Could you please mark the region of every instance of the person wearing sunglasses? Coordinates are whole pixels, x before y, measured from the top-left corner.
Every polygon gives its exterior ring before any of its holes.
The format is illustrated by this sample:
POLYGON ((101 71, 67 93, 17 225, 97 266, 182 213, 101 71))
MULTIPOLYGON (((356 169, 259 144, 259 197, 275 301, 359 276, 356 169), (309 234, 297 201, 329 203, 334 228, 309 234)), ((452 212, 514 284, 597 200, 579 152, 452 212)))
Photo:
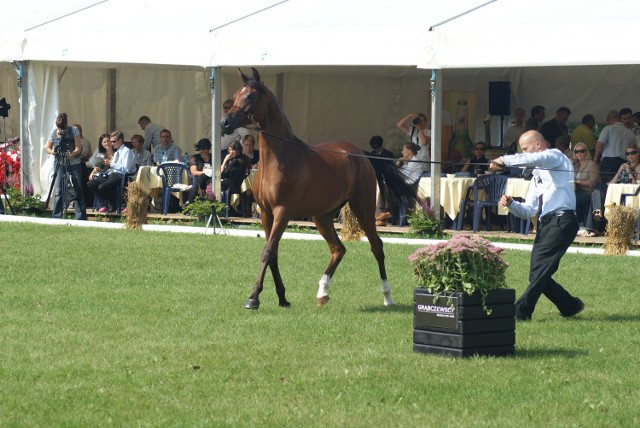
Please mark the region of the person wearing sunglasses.
POLYGON ((599 166, 591 159, 590 150, 585 142, 577 142, 574 147, 572 160, 574 165, 574 178, 576 198, 576 214, 578 217, 580 225, 578 236, 589 236, 590 231, 587 228, 587 224, 593 228, 593 224, 590 222, 591 212, 590 208, 592 199, 592 195, 600 181, 600 173, 599 166))
POLYGON ((624 151, 627 158, 627 162, 621 165, 616 174, 609 183, 610 184, 615 183, 634 184, 638 183, 638 174, 640 174, 640 148, 635 144, 629 144, 624 151))
POLYGON ((474 151, 472 155, 462 168, 461 172, 465 172, 469 170, 477 175, 484 174, 488 168, 489 160, 485 157, 486 149, 485 143, 481 141, 475 143, 474 147, 474 151))

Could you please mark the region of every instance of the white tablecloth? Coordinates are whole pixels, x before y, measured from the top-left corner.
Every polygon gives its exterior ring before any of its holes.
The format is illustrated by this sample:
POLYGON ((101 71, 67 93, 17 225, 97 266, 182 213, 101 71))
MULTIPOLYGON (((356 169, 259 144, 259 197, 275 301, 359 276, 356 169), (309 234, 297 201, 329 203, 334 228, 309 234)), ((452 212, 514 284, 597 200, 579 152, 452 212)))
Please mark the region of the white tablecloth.
MULTIPOLYGON (((467 188, 473 185, 475 178, 469 177, 461 177, 451 178, 441 177, 440 188, 440 204, 446 214, 452 219, 456 218, 460 208, 460 201, 465 197, 467 188)), ((525 197, 528 190, 530 181, 520 178, 508 178, 505 194, 517 197, 525 197)), ((431 177, 421 177, 419 184, 418 195, 422 198, 431 196, 431 177)), ((509 212, 505 208, 498 210, 500 214, 505 215, 509 212)))
MULTIPOLYGON (((605 217, 609 214, 610 209, 615 205, 620 205, 621 201, 621 194, 626 193, 634 193, 640 184, 609 184, 607 187, 607 192, 605 198, 604 204, 605 208, 605 217)), ((638 197, 627 197, 625 202, 627 206, 634 207, 639 207, 639 202, 638 197)))

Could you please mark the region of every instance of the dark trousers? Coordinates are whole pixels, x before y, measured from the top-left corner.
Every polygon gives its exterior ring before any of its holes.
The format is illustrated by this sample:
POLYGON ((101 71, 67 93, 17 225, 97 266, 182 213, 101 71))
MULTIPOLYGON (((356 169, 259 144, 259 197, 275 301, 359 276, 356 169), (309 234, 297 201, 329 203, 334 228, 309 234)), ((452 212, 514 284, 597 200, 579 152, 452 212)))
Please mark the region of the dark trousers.
POLYGON ((554 217, 547 223, 538 222, 536 237, 534 243, 531 256, 529 282, 531 283, 516 303, 516 318, 530 318, 533 313, 539 297, 543 294, 564 314, 572 313, 580 302, 570 294, 551 277, 557 271, 561 258, 573 241, 579 228, 577 216, 571 214, 566 214, 558 217, 554 217))
POLYGON ((86 220, 86 209, 84 196, 82 190, 82 169, 81 164, 77 164, 69 165, 67 171, 67 164, 57 165, 58 171, 56 178, 52 218, 62 218, 63 211, 71 200, 74 207, 75 215, 75 219, 80 220, 86 220), (70 178, 73 180, 71 185, 64 180, 70 178))
POLYGON ((96 177, 87 184, 88 188, 96 195, 112 204, 115 204, 116 190, 121 183, 122 175, 116 173, 112 173, 105 178, 100 177, 96 177))
POLYGON ((627 161, 618 157, 608 157, 606 158, 602 158, 600 166, 601 180, 602 183, 606 184, 613 179, 613 178, 622 164, 623 164, 627 161))
POLYGON ((197 176, 194 181, 194 185, 191 187, 189 195, 189 200, 188 198, 189 203, 193 203, 200 189, 201 193, 205 193, 207 185, 211 182, 211 178, 204 174, 200 174, 202 175, 197 176))

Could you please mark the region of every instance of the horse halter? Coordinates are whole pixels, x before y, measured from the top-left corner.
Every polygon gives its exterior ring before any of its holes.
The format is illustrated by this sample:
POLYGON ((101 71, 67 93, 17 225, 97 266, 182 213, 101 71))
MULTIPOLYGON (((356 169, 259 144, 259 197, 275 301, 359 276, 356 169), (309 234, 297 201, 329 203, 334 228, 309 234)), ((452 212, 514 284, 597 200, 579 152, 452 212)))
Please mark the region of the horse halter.
MULTIPOLYGON (((258 123, 255 119, 252 112, 255 108, 257 102, 253 101, 246 109, 234 104, 230 107, 232 108, 236 108, 237 110, 242 112, 249 121, 254 125, 258 123)), ((250 85, 246 84, 245 85, 246 88, 248 86, 251 87, 250 85)))

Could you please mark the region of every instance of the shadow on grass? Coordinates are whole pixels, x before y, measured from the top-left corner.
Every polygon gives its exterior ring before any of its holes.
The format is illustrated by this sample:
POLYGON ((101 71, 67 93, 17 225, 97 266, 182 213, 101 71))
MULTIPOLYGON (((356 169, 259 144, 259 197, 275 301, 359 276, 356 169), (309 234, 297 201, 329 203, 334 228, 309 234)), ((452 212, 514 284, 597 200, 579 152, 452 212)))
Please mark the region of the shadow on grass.
POLYGON ((368 313, 387 313, 391 312, 396 313, 413 313, 414 304, 395 304, 391 306, 385 306, 381 304, 379 305, 366 307, 359 309, 363 312, 368 313))
POLYGON ((519 349, 516 342, 516 351, 515 356, 518 358, 529 358, 536 359, 540 358, 557 357, 561 357, 569 359, 588 355, 588 352, 583 350, 573 349, 519 349))
MULTIPOLYGON (((638 315, 624 314, 609 314, 611 315, 598 316, 594 316, 587 318, 583 318, 583 320, 603 321, 612 322, 636 322, 634 323, 640 322, 640 318, 638 315)), ((575 318, 576 322, 580 318, 575 318)))

